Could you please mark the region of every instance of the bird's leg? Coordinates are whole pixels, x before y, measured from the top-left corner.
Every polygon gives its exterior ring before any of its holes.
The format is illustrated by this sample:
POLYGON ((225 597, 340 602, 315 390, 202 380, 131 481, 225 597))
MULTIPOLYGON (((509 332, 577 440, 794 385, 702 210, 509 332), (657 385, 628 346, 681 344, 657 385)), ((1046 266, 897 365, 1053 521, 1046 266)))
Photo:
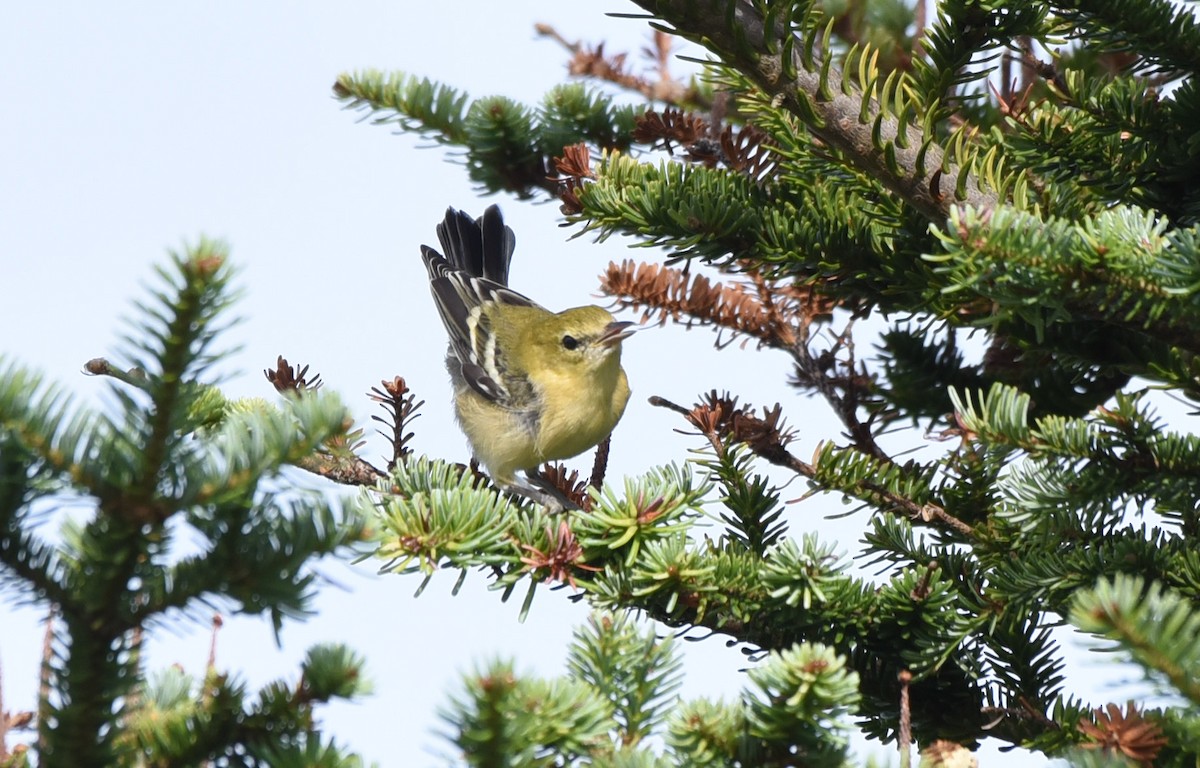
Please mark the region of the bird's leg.
POLYGON ((535 471, 528 471, 524 482, 520 481, 505 484, 503 488, 507 491, 535 502, 546 507, 548 513, 555 514, 568 510, 577 510, 581 508, 572 501, 559 489, 535 471))

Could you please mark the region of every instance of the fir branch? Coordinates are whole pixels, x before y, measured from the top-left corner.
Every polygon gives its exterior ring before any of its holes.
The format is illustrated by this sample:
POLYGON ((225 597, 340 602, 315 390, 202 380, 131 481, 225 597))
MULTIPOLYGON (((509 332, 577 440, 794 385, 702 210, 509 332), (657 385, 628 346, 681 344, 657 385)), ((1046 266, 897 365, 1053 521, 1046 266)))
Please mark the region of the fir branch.
POLYGON ((41 723, 47 722, 51 714, 51 687, 53 680, 54 639, 56 630, 55 623, 57 610, 52 603, 45 620, 39 670, 37 708, 37 719, 38 726, 37 747, 40 754, 46 747, 46 730, 40 727, 41 723))
MULTIPOLYGON (((277 620, 304 612, 314 576, 305 563, 363 537, 362 524, 349 515, 335 521, 326 503, 297 503, 292 520, 279 515, 273 497, 259 495, 259 482, 285 465, 297 463, 333 436, 345 433, 345 408, 335 399, 310 393, 292 402, 287 413, 250 401, 228 404, 217 389, 194 379, 217 358, 211 350, 230 297, 225 289, 229 271, 217 246, 204 243, 159 272, 169 288, 154 295, 157 305, 141 306, 146 321, 132 323, 142 336, 126 339, 135 366, 127 374, 101 358, 88 364, 89 373, 111 376, 150 400, 149 408, 124 389, 116 389, 124 423, 95 417, 83 410, 68 413, 59 395, 38 385, 22 389, 23 414, 5 394, 13 377, 0 373, 0 440, 1 472, 22 482, 0 482, 0 488, 17 493, 15 499, 0 498, 0 559, 41 599, 52 598, 62 620, 49 623, 38 724, 38 747, 43 766, 109 765, 127 751, 125 717, 149 703, 140 690, 140 647, 144 624, 170 608, 190 609, 198 600, 233 598, 249 611, 267 611, 277 620), (27 537, 14 540, 5 535, 48 488, 66 494, 76 487, 95 497, 95 513, 84 521, 67 523, 54 560, 43 543, 27 537), (208 538, 209 548, 189 558, 176 558, 167 517, 183 513, 193 529, 208 538), (4 554, 14 545, 13 569, 4 554)), ((301 387, 306 374, 289 372, 293 387, 301 387)), ((218 728, 213 737, 226 740, 230 731, 218 728)), ((204 749, 193 762, 215 754, 204 749)))
POLYGON ((998 690, 998 699, 1011 702, 1019 702, 1025 712, 1038 715, 1042 728, 1054 730, 1059 727, 1048 715, 1061 695, 1064 679, 1064 661, 1052 635, 1052 629, 1040 610, 1030 614, 1020 611, 997 609, 994 613, 994 626, 986 645, 987 666, 998 690))
POLYGON ((380 114, 375 123, 397 122, 402 129, 435 137, 440 142, 465 148, 465 162, 470 178, 494 191, 505 190, 527 198, 540 189, 557 195, 558 184, 546 176, 551 158, 561 154, 565 146, 589 141, 605 149, 627 149, 635 113, 632 107, 616 105, 612 99, 574 83, 553 88, 536 109, 498 95, 469 102, 452 89, 399 74, 387 75, 374 71, 341 75, 334 87, 335 95, 352 107, 380 114))
MULTIPOLYGON (((120 396, 126 423, 120 434, 98 429, 82 460, 90 469, 72 476, 73 483, 96 479, 97 510, 93 519, 71 531, 59 603, 62 621, 57 644, 66 650, 51 663, 60 698, 49 703, 48 717, 39 723, 39 735, 44 737, 43 758, 47 766, 84 763, 106 764, 115 758, 114 703, 127 694, 137 679, 137 659, 130 630, 139 625, 135 612, 145 601, 131 594, 131 586, 156 572, 155 560, 168 539, 160 533, 167 518, 179 511, 177 492, 195 466, 187 440, 203 421, 194 409, 206 390, 190 381, 216 359, 209 351, 218 330, 216 320, 232 299, 226 288, 230 277, 222 246, 204 241, 185 255, 173 255, 171 267, 158 270, 169 290, 156 293, 157 307, 141 306, 147 320, 135 326, 140 336, 126 338, 127 351, 135 367, 146 372, 144 390, 151 400, 148 408, 120 396)), ((72 424, 72 441, 83 438, 83 420, 72 424)))
POLYGON ((970 87, 976 82, 987 77, 992 70, 981 65, 997 58, 999 48, 1011 47, 1014 40, 1033 37, 1045 38, 1045 24, 1043 14, 1034 6, 1015 6, 1000 14, 984 4, 970 0, 949 0, 938 5, 934 21, 918 44, 927 49, 928 57, 913 60, 914 85, 921 101, 933 109, 938 118, 962 118, 974 105, 976 109, 986 90, 970 87))
POLYGON ((1043 525, 1064 525, 1056 533, 1062 535, 1084 523, 1096 530, 1110 530, 1120 523, 1129 499, 1153 498, 1159 514, 1180 521, 1189 535, 1196 530, 1195 500, 1200 492, 1200 438, 1168 431, 1144 407, 1142 393, 1118 394, 1110 407, 1100 407, 1086 418, 1068 418, 1052 415, 1030 419, 1031 398, 1017 389, 998 384, 979 397, 950 392, 962 436, 993 451, 1022 452, 1029 458, 1011 467, 1006 478, 995 484, 1009 506, 999 508, 1005 520, 1024 529, 1030 516, 1044 512, 1043 525), (1080 511, 1062 520, 1059 512, 1067 508, 1080 511))
POLYGON ((386 472, 377 468, 368 462, 356 456, 344 456, 333 453, 319 452, 296 460, 296 466, 339 484, 364 487, 370 487, 386 476, 386 472))
POLYGON ((1063 69, 1037 61, 1029 52, 1027 59, 1043 77, 1049 77, 1057 98, 1045 100, 1013 122, 1019 129, 1006 144, 1010 160, 1038 175, 1043 190, 1050 190, 1056 198, 1053 208, 1059 217, 1071 217, 1072 211, 1096 214, 1113 202, 1156 208, 1183 225, 1195 222, 1196 197, 1187 180, 1195 176, 1196 160, 1184 151, 1191 134, 1178 102, 1161 99, 1159 89, 1145 78, 1133 77, 1099 78, 1084 69, 1063 69))
POLYGON ((618 728, 619 743, 625 747, 634 747, 644 742, 665 718, 665 711, 682 683, 682 659, 675 649, 671 638, 659 639, 653 629, 638 632, 628 615, 593 614, 586 625, 575 632, 567 663, 573 676, 591 685, 610 701, 618 728))
POLYGON ((813 353, 807 334, 790 347, 795 363, 793 385, 816 391, 827 401, 846 428, 854 446, 859 450, 875 458, 886 461, 891 460, 874 439, 874 421, 881 412, 871 400, 876 397, 876 386, 864 367, 860 368, 856 365, 851 321, 840 333, 833 334, 832 347, 817 354, 813 353), (872 413, 865 422, 859 418, 859 411, 865 407, 872 413))
POLYGON ((469 96, 455 89, 402 73, 386 74, 376 70, 340 74, 333 87, 334 95, 345 103, 347 109, 376 114, 372 122, 379 124, 397 123, 403 130, 415 131, 440 143, 462 144, 467 138, 462 125, 469 96))
POLYGON ((346 431, 350 426, 347 422, 342 430, 326 438, 320 449, 297 460, 295 465, 342 484, 362 486, 377 482, 385 473, 359 457, 356 452, 365 445, 361 429, 346 431))
POLYGON ((907 670, 902 670, 897 677, 900 685, 899 717, 897 748, 900 754, 901 768, 911 768, 912 728, 912 717, 910 701, 910 688, 913 677, 912 673, 907 670))
MULTIPOLYGON (((20 420, 9 406, 14 405, 6 395, 12 394, 34 407, 30 411, 46 413, 40 406, 48 405, 52 400, 39 398, 40 381, 18 370, 0 370, 0 566, 0 577, 6 582, 28 583, 50 603, 57 603, 67 597, 62 580, 63 562, 58 547, 42 539, 27 525, 29 505, 39 494, 34 491, 39 474, 35 457, 25 445, 51 441, 43 430, 30 428, 36 425, 25 425, 34 440, 22 439, 8 430, 8 424, 19 425, 20 420)), ((51 444, 45 446, 47 454, 55 451, 51 444)))
POLYGON ((766 557, 768 551, 782 541, 789 527, 782 518, 785 507, 780 503, 778 490, 770 485, 766 477, 751 473, 752 452, 726 449, 719 444, 713 448, 717 455, 714 460, 701 462, 719 482, 723 492, 721 501, 726 510, 720 513, 720 518, 729 528, 729 539, 761 557, 766 557))
POLYGON ((364 691, 361 658, 342 645, 311 647, 301 667, 300 681, 292 686, 281 680, 266 684, 255 697, 247 696, 244 685, 210 668, 199 682, 176 666, 151 676, 136 704, 125 708, 122 725, 122 747, 152 765, 207 765, 249 761, 253 765, 355 767, 362 762, 331 744, 324 744, 315 727, 314 705, 338 698, 352 700, 364 691))
MULTIPOLYGON (((1194 290, 1165 280, 1158 255, 1175 245, 1163 237, 1166 224, 1147 212, 1122 207, 1106 211, 1083 223, 1060 219, 1044 221, 1003 206, 990 212, 956 211, 951 218, 950 231, 940 235, 947 253, 929 259, 957 291, 970 291, 997 303, 997 308, 985 322, 995 324, 1003 318, 1014 318, 1029 324, 1036 341, 1048 340, 1053 328, 1105 328, 1109 358, 1094 360, 1099 364, 1109 363, 1113 356, 1124 357, 1125 365, 1137 365, 1141 357, 1141 374, 1154 378, 1163 372, 1150 369, 1144 360, 1162 343, 1194 355, 1200 355, 1200 313, 1185 297, 1194 290), (1124 348, 1113 343, 1111 328, 1144 338, 1141 349, 1124 348)), ((1078 356, 1085 349, 1076 342, 1073 351, 1078 356)))
POLYGON ((148 384, 145 371, 139 368, 132 368, 128 370, 122 370, 118 368, 105 358, 94 358, 84 363, 84 372, 90 375, 111 377, 135 389, 147 390, 148 384))
POLYGON ((1135 70, 1164 73, 1170 79, 1197 74, 1200 70, 1200 25, 1190 11, 1165 0, 1055 0, 1051 5, 1065 22, 1074 26, 1073 35, 1087 41, 1089 47, 1104 47, 1113 52, 1130 54, 1136 58, 1135 70))
POLYGON ((574 514, 574 530, 588 553, 588 560, 594 562, 613 562, 614 556, 626 565, 632 564, 643 547, 677 537, 690 527, 700 500, 708 490, 708 484, 694 487, 690 471, 665 466, 653 472, 639 482, 629 479, 624 480, 624 493, 620 495, 610 486, 603 489, 592 509, 574 514))
POLYGON ((1173 688, 1195 705, 1200 703, 1200 684, 1194 672, 1200 665, 1200 621, 1193 604, 1174 591, 1136 576, 1117 574, 1110 579, 1101 579, 1093 589, 1079 591, 1072 602, 1068 620, 1082 631, 1105 636, 1113 640, 1140 665, 1160 675, 1173 688))
POLYGON ((463 753, 472 755, 483 764, 536 765, 541 755, 555 755, 573 764, 603 745, 612 750, 609 730, 612 720, 611 706, 600 693, 584 682, 568 679, 544 680, 517 677, 510 663, 496 662, 463 680, 465 691, 453 698, 449 710, 442 715, 454 729, 449 736, 463 753))
POLYGON ((147 325, 143 329, 157 344, 131 339, 132 346, 153 355, 154 367, 135 358, 135 363, 149 372, 147 390, 152 403, 138 445, 139 465, 132 483, 122 490, 124 501, 110 505, 110 511, 119 514, 133 513, 140 518, 165 519, 170 510, 142 510, 137 508, 152 506, 173 446, 191 431, 185 425, 190 414, 188 408, 198 393, 185 383, 206 365, 205 351, 214 339, 216 318, 230 303, 228 284, 232 275, 223 245, 203 241, 184 256, 173 255, 174 275, 161 268, 160 274, 176 292, 174 296, 158 295, 164 320, 159 326, 147 325))
POLYGON ((761 346, 790 349, 807 335, 807 327, 832 312, 834 302, 813 288, 792 284, 768 283, 757 273, 751 273, 751 285, 712 283, 706 276, 648 263, 637 264, 628 260, 619 265, 611 263, 601 279, 600 292, 617 298, 617 305, 624 309, 644 309, 642 323, 656 315, 661 325, 669 319, 686 327, 711 325, 730 332, 729 340, 717 345, 724 346, 743 334, 757 339, 761 346))
POLYGON ((311 595, 315 574, 306 564, 319 557, 347 552, 350 547, 366 539, 366 518, 356 504, 347 501, 339 514, 314 498, 299 498, 287 504, 270 496, 260 501, 249 503, 235 501, 211 507, 206 513, 208 520, 195 522, 197 528, 209 535, 209 548, 204 553, 187 557, 145 575, 144 598, 133 614, 133 619, 141 624, 172 609, 191 610, 200 602, 219 596, 237 601, 241 612, 270 614, 277 632, 284 617, 305 615, 311 595), (237 521, 236 529, 228 523, 237 521))
POLYGON ((888 460, 878 460, 850 450, 838 451, 827 445, 820 453, 818 462, 808 464, 786 450, 787 437, 779 422, 781 407, 765 413, 765 418, 754 417, 749 408, 737 408, 735 401, 716 397, 714 392, 707 401, 690 410, 657 396, 650 398, 651 405, 668 408, 683 415, 707 437, 715 449, 726 439, 747 444, 757 455, 811 480, 818 480, 825 490, 836 489, 851 493, 873 504, 901 509, 914 520, 947 527, 968 538, 974 537, 974 528, 932 501, 919 501, 911 495, 911 488, 928 487, 928 480, 919 473, 910 478, 910 471, 888 460), (910 492, 896 490, 904 485, 910 492))
POLYGON ((523 543, 519 546, 527 553, 520 560, 532 571, 546 571, 546 579, 568 584, 573 588, 579 588, 575 578, 575 570, 599 571, 598 567, 586 565, 583 560, 584 552, 565 519, 560 519, 557 529, 547 524, 545 532, 549 544, 544 550, 533 544, 523 543))
POLYGON ((408 461, 397 464, 382 482, 374 518, 380 529, 375 556, 383 561, 382 571, 431 573, 442 564, 464 568, 476 565, 501 565, 510 559, 519 560, 519 552, 507 535, 519 515, 514 502, 487 485, 486 479, 458 466, 417 456, 408 461))
POLYGON ((843 153, 853 165, 876 178, 932 220, 941 221, 948 215, 960 193, 964 203, 987 210, 999 202, 995 194, 964 183, 963 170, 953 167, 936 144, 921 147, 896 145, 884 153, 882 143, 900 145, 898 138, 909 129, 896 118, 877 116, 861 120, 865 96, 846 85, 845 92, 831 91, 829 83, 845 82, 827 61, 821 65, 825 72, 806 69, 802 43, 780 13, 767 20, 751 0, 634 0, 640 6, 671 26, 671 31, 707 47, 727 64, 751 76, 762 90, 809 124, 811 130, 831 147, 843 153))
MULTIPOLYGON (((386 474, 358 456, 355 451, 361 447, 361 430, 351 431, 348 421, 342 428, 325 437, 319 449, 295 454, 292 459, 298 467, 343 485, 372 486, 386 474)), ((275 370, 265 369, 264 374, 278 392, 299 397, 306 397, 318 392, 323 384, 319 374, 308 377, 309 365, 298 369, 279 355, 275 370)), ((403 424, 422 403, 412 404, 413 396, 405 401, 401 392, 397 406, 404 415, 393 425, 403 433, 403 424)), ((393 449, 403 451, 403 443, 413 435, 409 434, 393 449)), ((403 379, 396 379, 402 388, 403 379)), ((384 381, 385 389, 391 385, 384 381)), ((371 417, 377 421, 383 421, 378 417, 371 417)), ((372 395, 378 402, 385 402, 372 395)), ((380 392, 378 397, 386 397, 380 392)))
POLYGON ((838 722, 855 709, 860 700, 859 677, 832 648, 818 644, 806 644, 771 653, 762 664, 751 669, 748 674, 755 691, 744 695, 750 732, 780 750, 781 765, 795 761, 785 758, 798 748, 806 756, 806 762, 813 765, 839 765, 845 760, 848 743, 844 727, 838 722))

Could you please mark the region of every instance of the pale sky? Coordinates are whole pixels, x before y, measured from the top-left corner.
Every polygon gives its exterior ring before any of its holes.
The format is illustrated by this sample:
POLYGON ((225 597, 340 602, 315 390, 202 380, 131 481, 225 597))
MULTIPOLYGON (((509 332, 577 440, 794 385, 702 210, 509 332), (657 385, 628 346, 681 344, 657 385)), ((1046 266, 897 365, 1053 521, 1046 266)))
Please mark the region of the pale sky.
MULTIPOLYGON (((533 33, 534 23, 551 23, 567 38, 601 42, 635 60, 650 36, 645 22, 603 16, 637 11, 630 2, 572 3, 528 0, 498 4, 454 0, 440 3, 9 3, 0 14, 0 85, 9 107, 0 128, 4 170, 0 180, 0 352, 46 373, 84 400, 102 404, 106 382, 81 375, 83 362, 111 351, 156 262, 203 234, 228 241, 245 297, 225 346, 242 348, 224 366, 230 396, 273 396, 261 372, 280 355, 312 367, 370 429, 373 406, 363 393, 383 379, 402 374, 427 405, 414 425, 416 451, 463 462, 466 444, 454 425, 443 364, 444 336, 429 297, 417 246, 436 242, 434 228, 448 205, 475 213, 498 201, 518 238, 511 284, 553 310, 595 301, 596 277, 610 260, 659 258, 660 251, 630 250, 617 238, 598 246, 586 238, 570 241, 555 203, 479 197, 462 168, 429 142, 360 122, 331 97, 330 86, 342 71, 374 67, 427 76, 479 96, 502 94, 533 104, 565 77, 565 51, 533 33)), ((359 703, 320 709, 327 732, 384 767, 453 765, 453 746, 438 735, 437 711, 457 688, 460 674, 498 656, 515 658, 518 671, 549 676, 563 673, 563 648, 588 612, 561 592, 540 590, 527 621, 517 621, 523 591, 504 605, 482 574, 470 573, 459 596, 449 594, 458 573, 441 573, 418 599, 419 577, 375 576, 376 563, 321 565, 335 585, 323 588, 312 620, 286 624, 278 650, 265 619, 230 619, 218 640, 218 665, 258 686, 280 676, 294 681, 303 651, 316 642, 343 641, 365 655, 375 693, 359 703)), ((668 461, 684 462, 698 441, 675 433, 685 425, 674 415, 645 403, 652 393, 686 404, 708 389, 729 390, 760 406, 779 402, 802 435, 795 452, 807 457, 820 439, 838 439, 840 429, 822 402, 800 398, 786 383, 789 362, 781 353, 712 348, 712 333, 668 328, 641 333, 624 346, 634 397, 614 436, 610 480, 668 461)), ((0 651, 6 708, 33 708, 43 610, 17 606, 9 589, 0 595, 0 651)), ((734 696, 744 682, 745 655, 716 637, 684 646, 688 661, 683 696, 734 696)), ((151 633, 150 668, 177 662, 201 675, 209 641, 205 620, 157 625, 151 633)), ((793 533, 814 530, 853 553, 868 517, 824 518, 846 510, 835 497, 790 506, 793 533)), ((1041 764, 988 750, 984 765, 1041 764)), ((381 460, 384 444, 373 437, 367 458, 381 460)), ((783 497, 799 498, 806 486, 796 481, 783 497)), ((1091 678, 1100 662, 1083 658, 1091 678)), ((865 757, 879 745, 855 747, 865 757)), ((590 456, 573 463, 586 471, 590 456)))

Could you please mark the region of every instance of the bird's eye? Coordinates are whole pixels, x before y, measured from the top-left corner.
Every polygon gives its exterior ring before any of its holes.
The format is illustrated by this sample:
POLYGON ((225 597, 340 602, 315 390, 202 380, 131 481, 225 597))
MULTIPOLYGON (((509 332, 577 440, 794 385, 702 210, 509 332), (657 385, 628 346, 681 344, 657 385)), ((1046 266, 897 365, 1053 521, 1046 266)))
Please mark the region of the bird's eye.
POLYGON ((568 350, 575 350, 579 345, 579 341, 570 335, 564 335, 561 341, 563 347, 568 350))

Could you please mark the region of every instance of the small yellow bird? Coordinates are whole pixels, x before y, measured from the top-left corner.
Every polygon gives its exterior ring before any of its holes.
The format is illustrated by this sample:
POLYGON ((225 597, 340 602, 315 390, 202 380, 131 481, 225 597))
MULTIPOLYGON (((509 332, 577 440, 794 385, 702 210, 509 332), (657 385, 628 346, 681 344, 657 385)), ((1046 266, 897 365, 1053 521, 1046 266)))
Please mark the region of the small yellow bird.
POLYGON ((435 302, 450 339, 446 362, 452 380, 457 418, 475 454, 497 485, 560 510, 566 498, 535 476, 538 465, 575 456, 603 441, 619 422, 631 394, 627 378, 620 364, 621 342, 634 332, 633 323, 617 321, 601 306, 584 306, 553 313, 506 286, 516 238, 496 206, 490 206, 478 220, 450 207, 436 231, 445 256, 428 246, 421 247, 435 302), (520 469, 530 476, 523 482, 515 476, 520 469))

